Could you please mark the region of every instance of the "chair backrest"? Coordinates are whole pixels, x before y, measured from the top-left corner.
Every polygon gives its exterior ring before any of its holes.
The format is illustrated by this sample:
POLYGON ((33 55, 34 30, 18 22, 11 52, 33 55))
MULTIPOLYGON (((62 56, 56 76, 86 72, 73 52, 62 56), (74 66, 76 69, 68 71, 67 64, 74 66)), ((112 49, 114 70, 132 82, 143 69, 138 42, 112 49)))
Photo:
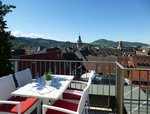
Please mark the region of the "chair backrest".
POLYGON ((92 80, 93 79, 95 75, 93 74, 95 74, 95 70, 91 70, 90 73, 90 79, 92 80))
POLYGON ((85 107, 85 104, 87 100, 89 94, 89 90, 91 85, 90 83, 88 84, 87 85, 83 91, 83 94, 81 96, 78 107, 77 111, 79 114, 83 114, 82 113, 85 107))
POLYGON ((96 71, 92 70, 91 69, 90 74, 88 81, 88 84, 91 84, 92 80, 93 79, 95 75, 94 76, 95 72, 96 71))
POLYGON ((6 100, 10 98, 11 97, 11 93, 16 90, 16 88, 14 80, 12 74, 6 76, 4 76, 0 78, 0 100, 6 100))
POLYGON ((90 73, 90 76, 89 77, 87 86, 84 88, 83 93, 81 96, 79 103, 77 112, 80 114, 81 114, 84 109, 86 101, 87 101, 90 89, 92 81, 93 77, 94 79, 94 75, 95 71, 93 69, 90 73))
POLYGON ((27 84, 32 82, 32 76, 31 72, 29 68, 26 69, 15 73, 15 78, 17 82, 19 88, 20 87, 21 87, 27 84))

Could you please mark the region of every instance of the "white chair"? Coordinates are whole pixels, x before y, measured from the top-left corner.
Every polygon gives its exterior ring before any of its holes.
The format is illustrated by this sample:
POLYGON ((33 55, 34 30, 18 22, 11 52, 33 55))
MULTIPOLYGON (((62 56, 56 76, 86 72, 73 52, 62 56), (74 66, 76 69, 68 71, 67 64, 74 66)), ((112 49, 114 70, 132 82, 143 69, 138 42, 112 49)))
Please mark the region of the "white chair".
POLYGON ((31 72, 29 68, 26 69, 15 73, 15 78, 17 82, 19 88, 20 87, 21 87, 27 84, 32 82, 32 76, 31 72))
POLYGON ((87 99, 90 87, 90 84, 88 84, 85 89, 84 89, 79 102, 78 104, 66 101, 62 99, 63 100, 59 100, 55 102, 52 106, 48 105, 43 105, 42 107, 43 111, 42 109, 43 114, 65 114, 63 113, 72 114, 82 114, 85 110, 84 111, 85 107, 85 106, 87 99))
POLYGON ((87 73, 82 74, 80 78, 80 80, 83 80, 88 81, 89 77, 90 79, 91 72, 87 72, 87 73))
POLYGON ((39 114, 40 112, 40 100, 37 98, 31 98, 19 97, 15 97, 11 95, 12 92, 16 90, 16 88, 14 80, 12 74, 5 76, 0 78, 0 92, 1 90, 0 95, 0 114, 15 114, 13 113, 18 114, 30 114, 38 105, 37 111, 38 109, 37 113, 39 114))
MULTIPOLYGON (((80 100, 83 90, 82 89, 72 88, 68 88, 63 94, 63 99, 64 99, 77 103, 78 101, 76 100, 80 100)), ((95 71, 92 70, 89 74, 88 72, 89 77, 88 82, 78 81, 72 81, 75 83, 86 84, 86 86, 91 85, 92 81, 92 80, 94 76, 95 71)))

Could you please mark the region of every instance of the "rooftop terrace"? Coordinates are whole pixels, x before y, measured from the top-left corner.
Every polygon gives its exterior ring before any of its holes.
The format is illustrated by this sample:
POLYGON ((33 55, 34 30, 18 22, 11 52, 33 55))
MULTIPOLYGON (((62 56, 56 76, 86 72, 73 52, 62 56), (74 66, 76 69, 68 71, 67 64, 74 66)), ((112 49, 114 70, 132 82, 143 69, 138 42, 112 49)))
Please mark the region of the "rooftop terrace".
MULTIPOLYGON (((114 113, 123 114, 129 113, 127 114, 146 114, 150 113, 149 89, 149 84, 148 82, 146 86, 144 89, 139 86, 133 84, 132 81, 132 75, 133 77, 132 71, 139 71, 138 75, 139 79, 139 84, 141 81, 140 76, 140 72, 143 71, 147 72, 147 81, 149 82, 149 75, 150 69, 140 68, 124 68, 121 64, 117 62, 99 61, 77 61, 55 60, 42 60, 20 59, 12 59, 13 68, 15 72, 26 68, 30 68, 34 79, 37 74, 42 75, 45 71, 50 71, 55 74, 70 74, 75 76, 75 80, 81 80, 80 76, 84 73, 89 71, 90 70, 95 70, 97 74, 98 73, 102 73, 104 74, 100 77, 107 77, 106 83, 103 79, 105 78, 98 78, 97 83, 93 82, 91 87, 90 96, 90 108, 89 113, 92 114, 99 114, 97 113, 106 114, 110 114, 114 113), (127 84, 124 79, 129 77, 129 72, 131 72, 130 75, 130 83, 127 84), (115 82, 112 83, 112 75, 115 76, 115 82)), ((82 88, 85 86, 83 85, 76 84, 74 85, 70 85, 78 88, 82 88)))

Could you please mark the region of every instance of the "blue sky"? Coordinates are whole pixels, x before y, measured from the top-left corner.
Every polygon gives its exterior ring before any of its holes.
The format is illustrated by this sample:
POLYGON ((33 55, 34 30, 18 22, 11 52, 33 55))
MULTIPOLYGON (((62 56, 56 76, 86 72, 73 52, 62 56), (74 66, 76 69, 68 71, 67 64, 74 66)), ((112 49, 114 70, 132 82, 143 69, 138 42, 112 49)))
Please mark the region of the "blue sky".
POLYGON ((76 41, 80 32, 80 34, 83 42, 89 43, 95 40, 102 39, 106 39, 116 41, 121 41, 141 42, 150 44, 150 0, 4 0, 4 3, 16 5, 16 9, 14 9, 12 13, 9 13, 6 17, 7 23, 10 31, 12 31, 12 34, 16 36, 29 36, 34 38, 36 37, 40 37, 44 38, 57 40, 66 41, 76 42, 76 41))

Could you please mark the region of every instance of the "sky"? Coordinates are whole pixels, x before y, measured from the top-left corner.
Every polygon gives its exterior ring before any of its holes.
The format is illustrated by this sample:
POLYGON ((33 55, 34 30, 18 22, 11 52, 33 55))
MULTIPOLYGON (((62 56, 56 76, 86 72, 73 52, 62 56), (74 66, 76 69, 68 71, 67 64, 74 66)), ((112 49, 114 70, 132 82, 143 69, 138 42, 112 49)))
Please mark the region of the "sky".
POLYGON ((67 41, 76 42, 80 33, 80 37, 81 35, 82 42, 89 43, 99 39, 104 39, 116 41, 120 41, 141 42, 150 44, 150 0, 3 0, 3 4, 12 4, 16 6, 12 13, 9 13, 5 18, 7 21, 7 25, 12 35, 17 36, 31 37, 34 38, 38 37, 47 39, 51 39, 61 41, 67 41))

